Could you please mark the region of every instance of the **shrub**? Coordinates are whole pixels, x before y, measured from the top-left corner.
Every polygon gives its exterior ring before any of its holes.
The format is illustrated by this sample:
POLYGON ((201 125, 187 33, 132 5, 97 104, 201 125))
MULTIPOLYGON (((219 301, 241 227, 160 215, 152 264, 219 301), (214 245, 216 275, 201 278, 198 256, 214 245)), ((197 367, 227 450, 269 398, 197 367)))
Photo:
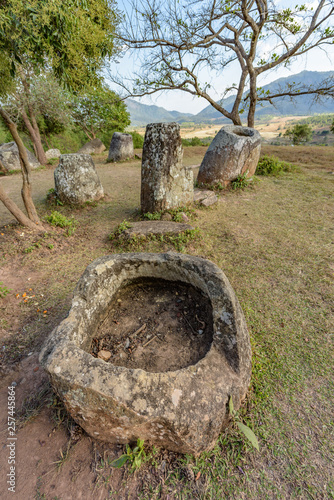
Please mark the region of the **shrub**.
POLYGON ((133 141, 133 145, 135 149, 139 149, 143 148, 144 141, 144 137, 138 133, 136 132, 130 132, 131 136, 132 134, 133 141))
POLYGON ((244 174, 240 174, 237 178, 232 181, 231 182, 231 186, 233 190, 242 190, 249 186, 249 181, 250 183, 252 179, 247 179, 248 172, 247 170, 244 174))
POLYGON ((211 144, 212 139, 211 137, 200 139, 202 138, 196 137, 192 137, 194 138, 186 139, 182 139, 182 144, 184 147, 195 146, 209 146, 210 142, 211 144))
POLYGON ((279 175, 283 172, 291 172, 297 170, 297 168, 295 165, 282 161, 280 161, 277 157, 264 155, 259 161, 256 171, 256 175, 267 175, 267 176, 271 175, 275 176, 279 175))
POLYGON ((52 211, 50 215, 46 217, 47 223, 48 221, 51 225, 63 228, 68 228, 68 233, 69 235, 73 234, 76 221, 75 222, 74 218, 69 219, 58 211, 52 211))

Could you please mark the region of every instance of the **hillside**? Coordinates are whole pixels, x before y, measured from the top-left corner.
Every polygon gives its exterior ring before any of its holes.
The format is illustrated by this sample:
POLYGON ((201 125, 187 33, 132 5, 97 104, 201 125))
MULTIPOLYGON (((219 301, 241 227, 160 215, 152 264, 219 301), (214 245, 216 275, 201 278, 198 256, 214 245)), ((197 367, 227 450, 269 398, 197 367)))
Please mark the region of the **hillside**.
POLYGON ((149 123, 160 122, 183 122, 192 121, 193 114, 187 113, 183 113, 176 111, 169 111, 162 107, 154 105, 146 105, 130 99, 126 99, 126 104, 131 117, 131 126, 144 126, 149 123))
MULTIPOLYGON (((156 122, 168 122, 175 121, 179 123, 183 122, 206 123, 220 123, 229 121, 210 105, 197 114, 183 113, 176 111, 169 111, 161 107, 150 105, 146 105, 129 99, 126 101, 131 117, 131 124, 134 126, 144 126, 149 123, 156 122)), ((318 113, 334 113, 334 98, 328 98, 319 103, 315 103, 312 96, 305 95, 296 97, 293 102, 288 98, 281 98, 275 99, 275 107, 269 103, 258 104, 256 118, 259 119, 269 115, 274 116, 301 116, 310 115, 318 113)), ((301 84, 316 84, 329 77, 334 77, 334 71, 322 72, 304 71, 300 73, 286 78, 281 78, 263 87, 264 91, 277 92, 280 86, 282 87, 288 83, 297 82, 301 84)), ((235 98, 231 96, 224 100, 225 109, 231 110, 235 98)))

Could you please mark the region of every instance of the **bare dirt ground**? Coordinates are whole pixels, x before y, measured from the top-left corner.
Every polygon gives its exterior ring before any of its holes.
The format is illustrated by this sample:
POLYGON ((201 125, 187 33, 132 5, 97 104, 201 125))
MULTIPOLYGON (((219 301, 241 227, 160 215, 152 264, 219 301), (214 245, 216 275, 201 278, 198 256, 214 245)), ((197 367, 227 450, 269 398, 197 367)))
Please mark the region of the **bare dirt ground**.
POLYGON ((112 354, 108 361, 117 366, 125 366, 129 368, 138 368, 151 372, 162 372, 178 370, 194 364, 204 357, 211 345, 213 333, 213 326, 212 311, 209 301, 200 290, 178 283, 146 281, 142 280, 122 289, 117 293, 107 316, 97 330, 97 337, 93 339, 91 354, 98 357, 100 350, 112 354))
MULTIPOLYGON (((0 298, 0 493, 1 498, 62 500, 77 499, 230 499, 334 499, 333 458, 333 386, 334 276, 333 253, 334 201, 334 155, 330 147, 280 147, 264 146, 263 151, 300 166, 302 172, 286 174, 276 178, 260 177, 253 187, 241 192, 221 192, 218 204, 209 209, 197 209, 191 223, 200 229, 201 237, 186 244, 184 252, 210 259, 223 269, 235 290, 245 314, 253 347, 253 375, 248 397, 240 413, 241 420, 251 427, 259 438, 260 452, 255 452, 233 424, 219 439, 213 451, 194 458, 146 448, 148 459, 137 472, 132 472, 127 465, 120 469, 111 468, 111 461, 120 455, 125 449, 99 444, 79 431, 50 387, 38 360, 38 353, 45 338, 68 313, 73 289, 85 267, 96 258, 116 251, 108 237, 120 221, 139 219, 140 161, 135 161, 114 165, 105 163, 105 156, 95 157, 98 172, 108 196, 100 203, 77 208, 51 206, 46 203, 46 193, 53 185, 53 167, 33 173, 34 197, 42 219, 54 209, 77 220, 73 236, 67 236, 66 231, 44 223, 47 233, 39 237, 11 222, 12 218, 0 206, 0 287, 10 292, 0 298), (8 491, 7 475, 9 471, 8 387, 16 382, 16 493, 8 491)), ((20 200, 21 176, 16 174, 0 180, 15 199, 20 200)), ((137 251, 176 251, 171 243, 152 241, 138 246, 137 251)), ((185 164, 199 165, 206 148, 185 148, 185 164)))

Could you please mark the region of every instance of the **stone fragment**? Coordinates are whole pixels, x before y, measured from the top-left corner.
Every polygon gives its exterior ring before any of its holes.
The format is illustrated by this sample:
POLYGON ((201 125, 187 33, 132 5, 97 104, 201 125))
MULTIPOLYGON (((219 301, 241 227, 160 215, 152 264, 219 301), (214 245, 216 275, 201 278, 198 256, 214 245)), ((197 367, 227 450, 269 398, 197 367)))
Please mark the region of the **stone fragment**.
POLYGON ((50 160, 50 159, 59 158, 61 155, 61 153, 59 149, 49 149, 45 154, 47 159, 50 160))
POLYGON ((161 221, 143 221, 135 222, 131 223, 131 227, 124 230, 121 236, 127 239, 132 238, 136 236, 144 236, 146 237, 152 235, 176 235, 186 231, 195 229, 191 225, 183 223, 179 223, 168 221, 161 221))
POLYGON ((156 254, 152 253, 127 253, 106 256, 98 259, 88 266, 77 285, 69 314, 51 334, 44 345, 39 360, 49 375, 54 388, 63 400, 66 408, 76 422, 94 439, 119 444, 134 442, 139 438, 148 443, 182 453, 198 454, 213 448, 219 435, 230 419, 228 408, 231 397, 236 411, 246 394, 250 380, 251 370, 251 347, 244 316, 237 298, 226 276, 216 265, 205 259, 177 253, 156 254), (92 340, 119 290, 133 281, 137 283, 142 279, 159 279, 190 284, 200 290, 210 301, 212 308, 212 340, 206 355, 195 363, 174 371, 154 372, 114 365, 94 357, 89 353, 92 340))
POLYGON ((111 352, 107 350, 102 350, 97 353, 98 358, 99 358, 105 361, 108 361, 111 357, 111 352))
POLYGON ((180 126, 176 123, 154 123, 147 125, 143 149, 142 162, 141 187, 141 208, 143 213, 162 211, 185 205, 193 201, 193 173, 191 169, 187 168, 182 165, 183 150, 180 134, 180 126))
MULTIPOLYGON (((18 148, 15 142, 8 142, 10 143, 5 143, 0 146, 0 160, 7 171, 14 170, 20 170, 21 168, 18 148)), ((39 162, 35 156, 26 148, 27 153, 29 162, 32 169, 37 168, 41 166, 39 162)))
POLYGON ((210 190, 207 190, 195 189, 194 194, 194 202, 206 207, 210 206, 214 204, 218 201, 218 198, 214 192, 210 190))
POLYGON ((172 216, 171 214, 167 212, 168 213, 164 213, 161 217, 161 220, 164 221, 172 221, 172 216))
POLYGON ((109 150, 108 158, 107 162, 115 162, 124 160, 134 158, 134 154, 133 139, 131 135, 123 133, 115 132, 112 137, 109 150))
POLYGON ((77 153, 80 154, 101 154, 106 148, 105 146, 100 139, 97 138, 90 141, 85 144, 79 149, 77 153))
POLYGON ((189 222, 189 218, 183 211, 182 213, 181 211, 180 216, 185 223, 189 222))
POLYGON ((246 172, 248 177, 252 176, 255 172, 259 160, 261 145, 261 137, 258 131, 252 128, 232 125, 227 125, 222 128, 215 137, 208 149, 204 157, 200 167, 197 179, 199 184, 203 184, 214 185, 220 182, 223 186, 227 186, 230 182, 246 172))
POLYGON ((95 168, 94 162, 89 154, 66 154, 60 156, 59 164, 54 172, 55 188, 58 199, 64 203, 75 204, 81 204, 90 201, 96 201, 100 199, 104 196, 104 191, 95 168))
POLYGON ((217 203, 218 199, 219 198, 215 195, 212 196, 207 198, 206 198, 200 202, 201 205, 207 207, 208 207, 216 203, 217 203))

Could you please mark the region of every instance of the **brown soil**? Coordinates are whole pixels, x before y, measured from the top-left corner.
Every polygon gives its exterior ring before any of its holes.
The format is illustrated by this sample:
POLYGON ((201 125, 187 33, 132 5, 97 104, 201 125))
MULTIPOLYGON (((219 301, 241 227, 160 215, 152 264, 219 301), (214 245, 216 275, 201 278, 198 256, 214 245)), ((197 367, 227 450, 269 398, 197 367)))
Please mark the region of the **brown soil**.
POLYGON ((151 372, 163 372, 177 370, 197 363, 208 351, 212 342, 213 330, 212 308, 209 299, 200 291, 191 286, 180 283, 157 280, 141 280, 140 282, 132 283, 121 289, 114 298, 107 316, 98 329, 97 336, 93 339, 91 347, 91 354, 96 357, 100 350, 108 351, 112 354, 109 362, 115 365, 131 368, 138 368, 151 372))

